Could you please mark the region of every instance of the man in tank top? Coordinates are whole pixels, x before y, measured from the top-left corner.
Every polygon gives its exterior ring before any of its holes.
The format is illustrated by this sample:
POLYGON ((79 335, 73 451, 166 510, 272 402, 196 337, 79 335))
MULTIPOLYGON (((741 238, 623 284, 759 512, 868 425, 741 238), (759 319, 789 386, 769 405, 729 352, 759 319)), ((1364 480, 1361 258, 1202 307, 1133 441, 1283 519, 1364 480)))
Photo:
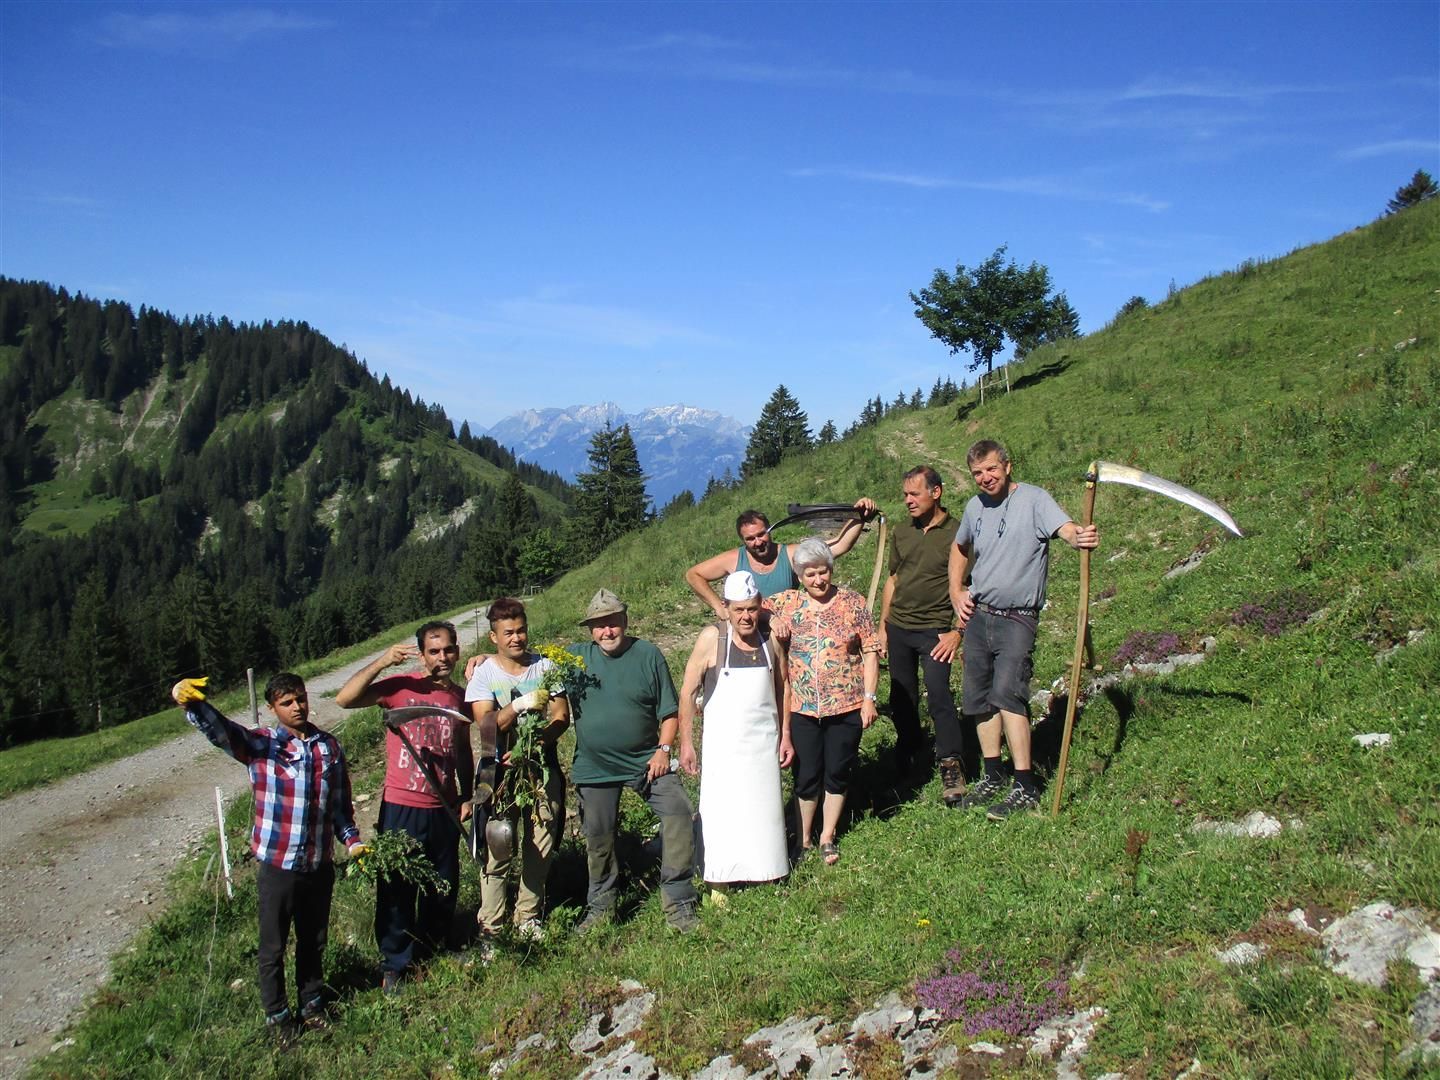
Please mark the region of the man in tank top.
MULTIPOLYGON (((752 574, 762 599, 800 585, 791 563, 791 545, 778 544, 771 538, 768 518, 760 510, 748 509, 739 514, 735 524, 742 546, 697 563, 686 571, 685 580, 695 595, 708 605, 718 619, 727 620, 727 609, 722 597, 714 590, 712 583, 733 573, 747 571, 752 574)), ((876 504, 867 496, 854 502, 855 515, 835 538, 826 541, 834 557, 842 556, 853 548, 863 532, 863 524, 876 514, 876 504)))

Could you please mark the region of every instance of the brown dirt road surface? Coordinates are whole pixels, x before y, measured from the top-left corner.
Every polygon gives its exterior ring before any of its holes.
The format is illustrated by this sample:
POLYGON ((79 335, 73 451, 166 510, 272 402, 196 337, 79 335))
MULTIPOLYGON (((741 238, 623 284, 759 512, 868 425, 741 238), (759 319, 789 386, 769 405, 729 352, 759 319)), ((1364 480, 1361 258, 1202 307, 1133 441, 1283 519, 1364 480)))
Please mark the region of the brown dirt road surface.
MULTIPOLYGON (((30 1061, 48 1052, 109 974, 111 959, 164 909, 166 876, 184 858, 196 850, 215 825, 215 787, 220 786, 227 800, 247 789, 247 771, 192 731, 172 741, 74 777, 0 800, 0 995, 0 1077, 17 1076, 30 1061)), ((314 722, 329 729, 344 713, 333 702, 333 692, 370 660, 366 658, 308 682, 314 722)), ((455 621, 465 648, 473 641, 474 611, 455 621)), ((248 709, 236 720, 250 724, 248 709)))

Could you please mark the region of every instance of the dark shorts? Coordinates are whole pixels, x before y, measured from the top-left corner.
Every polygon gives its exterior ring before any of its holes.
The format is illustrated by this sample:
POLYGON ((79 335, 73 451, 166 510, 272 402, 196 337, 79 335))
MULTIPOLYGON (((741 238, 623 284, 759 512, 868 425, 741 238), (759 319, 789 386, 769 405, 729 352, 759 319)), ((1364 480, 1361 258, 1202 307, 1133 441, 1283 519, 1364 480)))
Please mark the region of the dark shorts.
POLYGON ((1032 656, 1038 625, 1038 619, 1020 615, 1000 616, 977 609, 966 626, 963 644, 963 713, 981 720, 990 719, 998 710, 1029 716, 1029 686, 1032 673, 1032 656))

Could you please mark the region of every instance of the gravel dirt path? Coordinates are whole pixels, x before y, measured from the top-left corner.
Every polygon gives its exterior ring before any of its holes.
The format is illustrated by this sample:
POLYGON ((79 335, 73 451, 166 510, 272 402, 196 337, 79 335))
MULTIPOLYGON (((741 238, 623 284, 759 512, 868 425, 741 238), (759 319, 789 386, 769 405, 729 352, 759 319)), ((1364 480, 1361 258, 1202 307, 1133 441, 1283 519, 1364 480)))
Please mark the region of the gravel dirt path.
MULTIPOLYGON (((62 1031, 109 976, 111 959, 163 910, 167 875, 215 826, 214 788, 219 785, 227 800, 247 789, 247 772, 193 731, 170 742, 74 777, 0 801, 0 1006, 0 1077, 18 1076, 27 1063, 49 1051, 62 1031)), ((308 681, 314 722, 328 729, 343 715, 332 696, 348 677, 369 662, 369 657, 308 681)), ((465 649, 473 640, 476 612, 455 620, 465 649)), ((232 716, 248 726, 249 710, 232 716)))

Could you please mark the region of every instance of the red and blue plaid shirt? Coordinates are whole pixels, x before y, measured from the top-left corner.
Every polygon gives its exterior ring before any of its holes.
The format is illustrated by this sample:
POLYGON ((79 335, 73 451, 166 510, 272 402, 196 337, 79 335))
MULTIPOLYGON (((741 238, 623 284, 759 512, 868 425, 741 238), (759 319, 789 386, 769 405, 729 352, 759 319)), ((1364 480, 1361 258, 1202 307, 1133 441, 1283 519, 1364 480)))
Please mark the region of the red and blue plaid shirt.
POLYGON ((186 719, 214 745, 248 767, 254 793, 255 816, 250 847, 258 860, 286 870, 314 871, 330 861, 335 836, 349 847, 361 839, 354 818, 351 788, 346 761, 337 739, 316 727, 304 738, 295 736, 283 727, 248 729, 218 713, 208 702, 198 701, 186 708, 186 719))

